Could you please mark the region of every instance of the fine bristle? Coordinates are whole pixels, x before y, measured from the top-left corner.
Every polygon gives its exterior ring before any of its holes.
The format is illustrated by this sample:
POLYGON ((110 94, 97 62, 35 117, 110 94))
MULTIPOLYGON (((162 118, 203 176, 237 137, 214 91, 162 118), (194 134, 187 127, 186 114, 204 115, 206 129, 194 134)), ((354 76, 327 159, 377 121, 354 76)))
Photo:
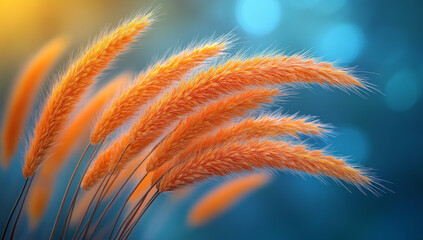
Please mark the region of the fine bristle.
POLYGON ((142 105, 153 99, 174 82, 180 80, 191 71, 202 64, 207 59, 224 53, 227 44, 224 42, 211 42, 191 49, 187 49, 174 56, 170 57, 167 61, 158 63, 145 72, 140 74, 134 84, 126 89, 118 98, 114 100, 109 109, 104 112, 101 119, 97 122, 90 136, 91 144, 95 145, 132 117, 142 105))
POLYGON ((101 89, 99 90, 81 110, 70 123, 63 132, 62 136, 60 138, 60 143, 52 148, 51 153, 46 160, 40 172, 40 176, 56 173, 66 159, 75 144, 77 143, 78 139, 83 139, 83 137, 87 137, 89 126, 92 121, 101 110, 115 94, 119 92, 121 87, 129 80, 130 74, 122 73, 101 89))
POLYGON ((215 176, 224 176, 237 172, 252 171, 258 168, 266 168, 296 171, 299 171, 318 176, 322 175, 346 181, 346 182, 367 188, 372 184, 371 179, 359 170, 347 165, 344 161, 330 156, 323 155, 321 151, 317 150, 311 151, 300 145, 291 145, 284 142, 280 142, 252 140, 246 143, 238 142, 230 143, 192 156, 191 158, 176 166, 167 173, 163 177, 159 184, 160 192, 170 191, 177 188, 194 183, 200 182, 215 176))
MULTIPOLYGON (((211 68, 207 71, 198 73, 189 81, 181 83, 150 106, 142 116, 131 127, 128 133, 124 135, 98 158, 88 173, 99 179, 101 174, 105 174, 116 163, 125 148, 125 153, 119 163, 117 169, 122 169, 129 160, 162 135, 167 127, 181 117, 193 111, 197 107, 230 92, 242 90, 250 86, 260 86, 272 84, 295 83, 304 82, 308 83, 312 82, 337 86, 361 86, 360 82, 343 71, 335 68, 329 63, 318 63, 311 59, 306 59, 296 56, 289 57, 277 55, 273 57, 257 57, 245 60, 230 60, 223 65, 211 68)), ((87 177, 86 183, 90 182, 95 183, 87 177)))
POLYGON ((45 79, 47 74, 63 53, 67 45, 66 39, 62 37, 57 37, 45 45, 27 65, 19 77, 10 97, 9 103, 4 114, 5 117, 1 131, 2 137, 2 164, 3 168, 7 168, 9 166, 11 158, 18 147, 19 141, 23 134, 25 125, 39 89, 45 79))
POLYGON ((311 59, 304 59, 297 57, 275 56, 277 57, 258 57, 245 60, 230 60, 223 65, 211 68, 207 71, 197 73, 189 82, 183 82, 147 109, 145 113, 131 128, 130 133, 132 142, 136 143, 139 149, 142 149, 160 136, 163 132, 166 126, 179 119, 180 117, 193 111, 195 107, 233 91, 238 91, 250 86, 260 86, 272 84, 297 83, 300 82, 326 84, 337 86, 348 86, 352 87, 362 85, 357 79, 348 75, 345 71, 339 70, 333 67, 328 63, 317 63, 311 59))
MULTIPOLYGON (((68 158, 70 153, 79 140, 88 136, 89 124, 106 102, 111 99, 116 92, 121 87, 124 82, 128 80, 129 75, 124 73, 118 76, 98 92, 90 101, 75 117, 65 130, 60 138, 60 144, 58 144, 52 148, 51 153, 40 168, 39 173, 33 184, 33 189, 52 188, 55 184, 55 180, 59 171, 68 158)), ((29 206, 33 206, 33 204, 42 202, 46 204, 35 204, 37 205, 36 209, 29 209, 29 213, 34 223, 39 218, 41 213, 45 212, 49 199, 50 194, 40 194, 36 191, 30 191, 28 198, 30 203, 29 206)))
POLYGON ((321 124, 310 122, 303 118, 283 117, 262 116, 258 118, 248 118, 241 121, 240 122, 218 130, 216 134, 212 135, 207 135, 199 138, 194 142, 186 147, 182 152, 174 157, 173 164, 181 162, 187 159, 191 154, 204 151, 210 148, 213 148, 219 145, 232 141, 247 139, 277 137, 287 135, 296 137, 300 134, 319 135, 326 131, 323 129, 321 124))
POLYGON ((218 127, 231 119, 245 115, 248 111, 260 107, 260 104, 272 102, 272 97, 277 95, 279 91, 272 89, 261 89, 259 88, 239 93, 211 104, 205 108, 189 116, 179 124, 177 126, 155 150, 149 159, 146 170, 149 172, 158 168, 159 167, 189 145, 191 141, 205 133, 218 127))
POLYGON ((137 17, 131 21, 124 24, 119 28, 100 40, 87 51, 79 60, 72 64, 61 80, 54 88, 45 106, 34 131, 29 149, 26 154, 23 174, 25 178, 32 176, 38 167, 45 159, 52 147, 56 142, 69 116, 89 86, 93 84, 95 77, 106 68, 113 59, 132 42, 136 39, 137 34, 150 25, 149 15, 141 17, 137 17))

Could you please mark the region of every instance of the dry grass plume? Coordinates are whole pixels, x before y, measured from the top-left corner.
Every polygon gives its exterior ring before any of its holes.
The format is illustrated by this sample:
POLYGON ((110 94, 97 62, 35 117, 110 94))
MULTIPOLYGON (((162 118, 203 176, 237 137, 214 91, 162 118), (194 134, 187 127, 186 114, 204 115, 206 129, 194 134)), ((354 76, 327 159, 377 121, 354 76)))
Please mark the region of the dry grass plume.
POLYGON ((25 178, 32 176, 38 167, 46 158, 53 145, 57 143, 57 140, 69 116, 89 86, 94 82, 93 79, 103 70, 108 67, 109 63, 132 42, 134 41, 139 33, 151 24, 152 20, 151 15, 137 17, 122 25, 107 36, 101 39, 83 54, 81 58, 71 65, 58 84, 54 87, 35 128, 28 152, 26 154, 23 174, 25 178))

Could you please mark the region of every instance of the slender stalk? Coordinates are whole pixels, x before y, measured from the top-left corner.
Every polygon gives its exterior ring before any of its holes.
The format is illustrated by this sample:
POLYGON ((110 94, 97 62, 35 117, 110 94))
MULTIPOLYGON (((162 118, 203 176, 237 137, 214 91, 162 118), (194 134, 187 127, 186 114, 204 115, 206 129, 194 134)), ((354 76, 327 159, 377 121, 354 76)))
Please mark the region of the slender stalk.
MULTIPOLYGON (((132 231, 135 227, 141 218, 154 201, 160 194, 158 189, 146 205, 145 207, 135 221, 133 221, 131 225, 126 232, 122 233, 121 238, 122 239, 127 239, 132 231)), ((124 230, 125 232, 125 229, 124 230)))
POLYGON ((53 239, 54 235, 62 210, 70 188, 77 171, 82 161, 83 157, 86 153, 91 145, 92 144, 88 144, 85 149, 83 154, 79 160, 76 167, 75 168, 72 175, 67 187, 65 193, 58 211, 58 213, 55 220, 51 234, 49 238, 51 240, 53 239))
MULTIPOLYGON (((130 198, 134 193, 138 187, 148 174, 149 173, 147 173, 136 186, 129 196, 128 197, 125 202, 122 208, 121 207, 120 215, 123 211, 123 210, 126 206, 130 198)), ((151 186, 145 194, 137 204, 134 208, 129 214, 128 216, 132 215, 134 211, 134 209, 142 205, 143 202, 147 196, 150 191, 154 186, 151 186)), ((123 223, 122 224, 126 222, 126 218, 123 223)), ((117 216, 120 217, 120 216, 121 215, 117 216)))
POLYGON ((3 232, 1 239, 2 240, 4 240, 7 230, 17 206, 18 205, 23 194, 29 179, 28 177, 25 181, 25 182, 15 203, 11 211, 7 220, 6 225, 3 232))
POLYGON ((91 206, 99 193, 99 192, 101 188, 105 182, 105 178, 104 177, 100 184, 90 202, 87 208, 87 209, 84 214, 72 239, 73 240, 76 238, 79 238, 81 234, 85 231, 86 227, 87 227, 88 221, 86 223, 82 229, 80 233, 78 233, 80 228, 81 228, 83 221, 84 223, 85 218, 87 215, 89 211, 91 206))
MULTIPOLYGON (((70 206, 67 212, 65 222, 62 229, 59 239, 66 239, 66 237, 69 226, 70 221, 72 217, 74 206, 78 197, 82 180, 83 177, 87 171, 91 163, 101 147, 105 140, 101 140, 100 144, 94 146, 94 148, 91 152, 89 158, 89 160, 85 167, 84 171, 77 185, 77 188, 72 198, 70 206)), ((84 158, 86 153, 85 151, 81 157, 84 158)))
MULTIPOLYGON (((85 175, 85 174, 89 167, 91 163, 104 141, 103 139, 99 145, 95 145, 95 147, 93 150, 90 155, 89 163, 87 164, 83 175, 85 175)), ((86 216, 93 201, 97 194, 98 190, 97 190, 90 202, 84 215, 80 222, 76 231, 73 237, 73 239, 75 238, 86 216)), ((72 218, 73 212, 74 208, 73 208, 76 201, 77 199, 78 193, 77 191, 74 195, 73 204, 69 210, 67 211, 70 211, 69 222, 72 218)), ((79 186, 80 186, 83 178, 83 176, 82 176, 79 182, 79 186)), ((100 186, 102 183, 101 181, 101 183, 100 186)))
POLYGON ((106 187, 109 182, 110 179, 113 175, 120 161, 131 144, 128 144, 124 150, 121 154, 120 157, 114 166, 114 167, 108 176, 106 174, 105 179, 107 176, 107 180, 106 182, 102 188, 102 190, 99 196, 98 200, 90 217, 88 221, 88 224, 85 231, 83 238, 84 240, 88 232, 90 225, 91 222, 100 203, 102 199, 102 196, 106 187))
POLYGON ((19 220, 21 212, 24 206, 27 195, 29 191, 35 175, 37 174, 35 172, 32 177, 31 176, 29 182, 28 187, 25 192, 23 196, 22 202, 20 207, 15 221, 13 226, 11 234, 10 239, 14 239, 13 238, 17 224, 19 220))
MULTIPOLYGON (((90 165, 96 155, 104 142, 104 140, 103 140, 99 143, 101 144, 96 145, 90 154, 89 160, 80 179, 78 183, 77 188, 72 198, 71 204, 66 215, 64 226, 62 230, 61 235, 59 239, 61 239, 63 233, 63 238, 66 239, 66 235, 68 230, 70 221, 72 217, 74 206, 76 202, 80 189, 82 180, 90 165)), ((84 158, 86 153, 85 151, 82 156, 82 158, 84 158)))
MULTIPOLYGON (((138 187, 142 182, 148 174, 147 172, 143 177, 138 183, 129 195, 125 201, 118 214, 115 221, 110 234, 109 236, 109 240, 110 240, 111 237, 115 228, 116 228, 118 221, 124 210, 131 196, 136 190, 138 187)), ((147 192, 148 192, 152 189, 150 188, 147 192)), ((144 196, 142 199, 143 199, 146 197, 144 196)))
MULTIPOLYGON (((113 199, 111 200, 103 211, 99 219, 95 225, 89 238, 91 240, 94 235, 94 234, 105 214, 109 208, 112 204, 114 200, 118 195, 120 191, 118 193, 114 195, 113 199)), ((112 185, 115 181, 117 177, 116 175, 115 177, 111 184, 109 184, 109 186, 105 193, 106 194, 110 189, 112 185)))
MULTIPOLYGON (((108 185, 107 189, 104 193, 104 195, 101 195, 100 193, 99 200, 96 202, 100 202, 103 201, 103 197, 105 197, 108 192, 111 188, 113 183, 114 183, 117 178, 119 174, 119 172, 108 185)), ((89 238, 90 239, 92 238, 102 218, 103 217, 106 210, 104 210, 101 216, 97 222, 89 238)), ((88 224, 86 224, 83 229, 84 229, 84 232, 88 226, 88 224)), ((109 203, 107 206, 108 206, 111 204, 109 203)))
MULTIPOLYGON (((140 207, 143 203, 147 196, 150 191, 154 186, 151 186, 146 193, 134 207, 129 213, 127 217, 124 219, 122 223, 117 230, 116 234, 114 235, 113 239, 117 239, 117 238, 119 234, 125 227, 123 226, 126 226, 127 222, 133 219, 134 213, 134 212, 136 213, 139 209, 140 207)), ((116 218, 114 225, 112 229, 111 235, 109 236, 109 240, 110 240, 115 227, 116 227, 117 222, 118 218, 116 218)), ((121 209, 121 210, 122 211, 124 208, 121 209)))
MULTIPOLYGON (((95 226, 93 234, 99 225, 101 221, 107 212, 108 210, 117 198, 120 193, 124 188, 124 186, 128 183, 130 179, 137 170, 144 162, 150 154, 152 152, 150 152, 137 166, 131 173, 118 190, 116 194, 114 195, 112 199, 106 207, 101 216, 97 222, 96 226, 95 226)), ((117 218, 119 218, 123 210, 126 203, 129 199, 130 198, 128 198, 121 209, 119 213, 117 218)), ((144 175, 141 181, 147 176, 145 175, 144 175)), ((113 229, 114 231, 114 228, 113 229)))
MULTIPOLYGON (((124 188, 131 178, 139 168, 157 147, 162 141, 158 143, 147 155, 134 169, 118 190, 116 194, 114 195, 112 199, 106 207, 98 221, 94 229, 94 232, 98 226, 108 210, 117 198, 120 193, 124 188)), ((122 213, 125 206, 125 205, 129 200, 130 194, 128 198, 126 201, 120 211, 117 218, 118 220, 122 213)), ((144 175, 140 182, 139 182, 137 186, 145 179, 146 175, 144 175)), ((113 228, 112 231, 112 233, 117 223, 117 220, 116 220, 113 228)), ((136 188, 132 191, 134 192, 136 188)))
MULTIPOLYGON (((163 177, 165 175, 172 169, 176 166, 176 165, 166 171, 161 177, 156 180, 146 192, 137 204, 133 209, 128 215, 121 225, 118 229, 116 234, 114 238, 116 238, 121 230, 123 229, 121 228, 125 228, 128 226, 122 227, 125 225, 131 222, 134 217, 139 210, 143 203, 145 199, 149 193, 157 184, 163 177)), ((111 234, 109 236, 109 240, 110 240, 115 227, 120 216, 119 214, 119 217, 116 218, 111 234)), ((135 192, 136 188, 133 191, 130 196, 135 192)), ((123 209, 122 207, 121 212, 123 209)), ((130 198, 126 199, 129 200, 129 199, 130 198)))

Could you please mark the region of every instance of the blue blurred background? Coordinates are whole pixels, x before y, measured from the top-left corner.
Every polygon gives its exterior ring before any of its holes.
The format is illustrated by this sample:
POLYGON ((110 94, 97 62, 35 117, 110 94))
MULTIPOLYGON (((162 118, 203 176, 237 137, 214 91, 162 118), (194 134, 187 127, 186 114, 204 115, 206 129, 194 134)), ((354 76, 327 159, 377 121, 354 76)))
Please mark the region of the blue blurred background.
MULTIPOLYGON (((367 239, 422 239, 423 218, 422 137, 423 108, 422 13, 421 1, 372 0, 216 0, 212 1, 186 0, 138 1, 134 0, 118 1, 109 0, 105 1, 1 0, 0 5, 0 89, 2 110, 13 81, 25 61, 50 39, 59 34, 70 35, 73 46, 70 56, 106 26, 115 26, 121 18, 146 6, 160 6, 160 20, 141 39, 133 50, 123 56, 113 69, 104 75, 104 80, 124 70, 138 72, 171 49, 179 49, 196 39, 222 35, 232 31, 238 38, 233 48, 233 52, 249 48, 250 53, 270 48, 290 53, 305 52, 322 60, 335 61, 338 66, 354 67, 356 74, 376 86, 379 91, 371 91, 364 97, 334 89, 329 91, 316 86, 309 89, 295 89, 295 94, 282 105, 283 112, 316 116, 324 123, 331 123, 337 135, 309 142, 317 147, 329 145, 328 151, 339 156, 348 156, 352 163, 375 169, 377 176, 392 183, 384 184, 394 192, 377 197, 371 194, 365 195, 351 187, 352 193, 332 182, 326 185, 313 178, 301 178, 282 173, 276 175, 270 184, 244 199, 229 211, 209 224, 198 228, 190 228, 185 221, 190 206, 205 192, 218 183, 203 184, 185 198, 177 200, 164 195, 157 200, 131 237, 135 239, 367 239)), ((0 222, 4 222, 23 181, 21 169, 22 150, 8 171, 2 170, 0 174, 1 197, 0 202, 1 213, 0 222)), ((50 227, 45 227, 46 231, 38 231, 36 236, 46 238, 50 227)), ((50 207, 51 216, 56 211, 59 201, 55 200, 50 207)), ((64 177, 71 173, 68 169, 63 172, 64 177)), ((51 219, 41 224, 51 224, 51 219)), ((66 182, 60 179, 62 188, 66 182)))

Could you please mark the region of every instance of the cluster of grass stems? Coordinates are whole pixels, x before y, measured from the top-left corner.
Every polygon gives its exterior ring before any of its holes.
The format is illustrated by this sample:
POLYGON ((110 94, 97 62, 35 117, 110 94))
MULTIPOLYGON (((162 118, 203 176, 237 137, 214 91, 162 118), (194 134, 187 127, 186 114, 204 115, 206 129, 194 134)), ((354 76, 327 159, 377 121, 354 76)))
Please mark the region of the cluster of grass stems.
MULTIPOLYGON (((92 239, 96 237, 104 239, 127 239, 149 206, 162 193, 175 190, 216 177, 255 171, 281 170, 328 177, 354 185, 359 189, 378 193, 382 186, 369 173, 338 158, 326 155, 320 150, 312 150, 299 140, 300 136, 319 136, 330 133, 328 126, 306 117, 290 116, 278 114, 252 114, 252 112, 286 94, 285 85, 301 86, 315 83, 325 87, 334 87, 359 93, 367 91, 369 86, 346 70, 302 55, 287 56, 275 53, 265 53, 250 57, 238 54, 228 58, 227 51, 234 39, 228 35, 193 45, 149 67, 129 82, 130 74, 121 74, 100 90, 81 108, 80 103, 100 74, 109 67, 111 62, 154 22, 154 12, 139 15, 122 23, 120 27, 101 37, 76 60, 68 68, 57 81, 48 97, 31 136, 24 161, 23 172, 25 183, 5 225, 2 237, 13 239, 24 206, 34 228, 46 211, 58 174, 75 146, 89 137, 89 142, 78 161, 70 178, 51 230, 50 239, 92 239), (124 133, 115 134, 119 130, 124 133)), ((67 42, 62 38, 57 38, 48 43, 29 63, 19 78, 11 95, 2 130, 2 161, 4 169, 8 166, 17 148, 34 99, 46 74, 64 51, 67 42)), ((193 210, 190 220, 194 225, 203 222, 247 191, 264 184, 269 175, 252 176, 224 188, 193 210)))

